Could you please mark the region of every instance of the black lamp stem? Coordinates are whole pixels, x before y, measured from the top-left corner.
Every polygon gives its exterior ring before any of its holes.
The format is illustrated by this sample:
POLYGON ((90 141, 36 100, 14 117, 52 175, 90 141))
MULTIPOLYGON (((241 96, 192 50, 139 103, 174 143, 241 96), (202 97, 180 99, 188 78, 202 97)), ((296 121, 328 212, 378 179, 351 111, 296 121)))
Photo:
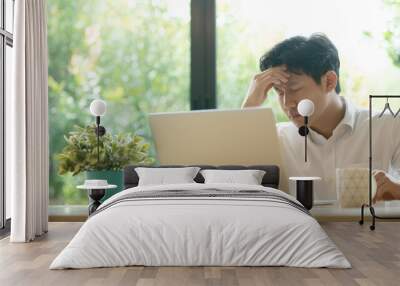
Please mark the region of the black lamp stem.
POLYGON ((308 123, 308 116, 305 116, 305 124, 306 130, 304 138, 305 136, 305 162, 307 162, 307 135, 308 131, 307 133, 308 123))
POLYGON ((97 165, 99 165, 99 135, 100 131, 99 133, 100 120, 100 116, 96 116, 96 122, 97 128, 96 132, 97 136, 97 165))

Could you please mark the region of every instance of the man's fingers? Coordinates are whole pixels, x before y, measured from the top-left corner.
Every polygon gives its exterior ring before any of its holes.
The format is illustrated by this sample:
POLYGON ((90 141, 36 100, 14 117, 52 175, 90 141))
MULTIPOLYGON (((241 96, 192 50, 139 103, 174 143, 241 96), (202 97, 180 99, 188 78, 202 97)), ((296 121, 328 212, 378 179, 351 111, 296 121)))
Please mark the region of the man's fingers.
POLYGON ((386 191, 388 185, 386 180, 382 181, 381 181, 379 185, 377 184, 376 194, 375 195, 373 199, 373 201, 375 204, 378 200, 379 201, 383 200, 384 195, 386 191))
POLYGON ((290 74, 279 69, 269 69, 265 71, 256 75, 255 76, 256 79, 262 79, 269 76, 275 76, 285 80, 287 80, 290 78, 290 74))
POLYGON ((280 79, 285 82, 287 82, 289 80, 290 76, 288 73, 277 71, 273 71, 275 72, 268 71, 268 73, 258 75, 256 78, 257 80, 257 78, 261 80, 270 77, 275 77, 280 79))
POLYGON ((276 80, 280 82, 281 83, 286 84, 288 82, 288 78, 283 76, 279 74, 267 74, 267 75, 256 78, 255 77, 256 81, 261 82, 276 81, 276 80))
POLYGON ((379 198, 378 191, 373 198, 372 200, 374 204, 379 200, 379 198))
POLYGON ((378 182, 376 182, 377 189, 378 188, 379 188, 384 185, 388 183, 387 182, 386 180, 382 180, 378 182))
POLYGON ((384 175, 379 174, 374 177, 377 182, 380 181, 385 180, 386 176, 384 175))
POLYGON ((386 180, 385 179, 384 177, 378 177, 380 178, 375 178, 376 183, 378 184, 386 180))
POLYGON ((382 182, 381 183, 376 185, 376 189, 379 190, 384 189, 388 182, 386 181, 382 182))
POLYGON ((385 174, 383 171, 376 171, 374 172, 373 173, 373 174, 376 179, 379 178, 380 178, 386 175, 385 174))
POLYGON ((279 78, 271 76, 268 76, 261 79, 259 79, 259 84, 272 87, 272 86, 276 86, 281 89, 285 89, 285 86, 286 82, 279 78))
POLYGON ((386 177, 384 177, 378 180, 376 180, 376 184, 378 188, 380 186, 382 185, 390 182, 390 180, 386 177))
POLYGON ((276 67, 271 67, 259 73, 260 74, 265 74, 273 72, 279 72, 288 74, 287 71, 287 67, 285 66, 274 66, 276 67))
POLYGON ((375 173, 374 177, 377 183, 377 184, 382 181, 386 180, 387 178, 384 172, 380 171, 379 171, 375 173))
POLYGON ((374 201, 378 201, 382 200, 384 192, 385 192, 384 189, 381 189, 377 191, 374 198, 376 200, 374 201))

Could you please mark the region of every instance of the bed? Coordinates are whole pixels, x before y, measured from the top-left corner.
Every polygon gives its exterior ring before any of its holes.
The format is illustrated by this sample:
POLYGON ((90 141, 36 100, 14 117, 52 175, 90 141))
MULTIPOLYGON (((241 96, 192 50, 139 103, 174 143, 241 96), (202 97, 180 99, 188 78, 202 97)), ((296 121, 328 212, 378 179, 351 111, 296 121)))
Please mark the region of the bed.
MULTIPOLYGON (((124 172, 125 190, 108 199, 99 208, 84 224, 72 240, 52 262, 50 269, 109 267, 136 265, 153 266, 276 266, 309 267, 350 268, 350 263, 313 217, 309 213, 294 197, 278 190, 279 170, 278 166, 259 165, 255 166, 197 166, 201 169, 237 170, 256 169, 266 171, 260 185, 251 185, 231 183, 204 183, 204 179, 199 172, 192 183, 143 186, 138 185, 139 178, 134 166, 127 167, 124 172)), ((170 165, 159 168, 179 167, 170 165)))

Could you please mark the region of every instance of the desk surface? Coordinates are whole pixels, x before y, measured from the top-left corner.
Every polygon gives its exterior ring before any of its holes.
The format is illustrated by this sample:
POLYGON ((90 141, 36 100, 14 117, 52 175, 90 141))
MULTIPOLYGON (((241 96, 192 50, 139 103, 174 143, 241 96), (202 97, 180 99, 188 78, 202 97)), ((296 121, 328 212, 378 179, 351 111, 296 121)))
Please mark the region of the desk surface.
POLYGON ((298 181, 308 181, 321 180, 321 178, 319 177, 289 177, 289 180, 298 181))
MULTIPOLYGON (((360 219, 361 213, 361 208, 341 208, 336 205, 319 205, 313 207, 310 211, 313 216, 319 220, 324 221, 356 221, 360 219)), ((390 202, 376 204, 374 207, 376 215, 384 217, 400 217, 400 201, 390 202)), ((365 208, 364 213, 366 217, 371 217, 369 210, 365 208)))

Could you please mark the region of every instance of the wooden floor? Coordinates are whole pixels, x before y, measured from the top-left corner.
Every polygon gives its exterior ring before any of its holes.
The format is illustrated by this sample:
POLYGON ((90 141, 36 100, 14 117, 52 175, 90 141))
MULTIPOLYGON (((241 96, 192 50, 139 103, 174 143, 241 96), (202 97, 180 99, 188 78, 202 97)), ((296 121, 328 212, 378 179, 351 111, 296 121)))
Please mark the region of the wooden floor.
POLYGON ((336 269, 314 269, 279 267, 137 267, 109 268, 82 270, 48 270, 49 264, 62 249, 78 230, 82 223, 50 223, 50 229, 48 234, 34 242, 27 244, 10 244, 7 238, 0 241, 0 286, 35 285, 71 286, 80 285, 165 285, 169 286, 190 285, 247 285, 251 286, 272 285, 378 285, 386 286, 400 285, 400 222, 378 222, 377 229, 373 232, 369 230, 368 225, 361 226, 353 222, 323 222, 322 225, 332 239, 344 253, 352 264, 353 268, 348 270, 336 269))

